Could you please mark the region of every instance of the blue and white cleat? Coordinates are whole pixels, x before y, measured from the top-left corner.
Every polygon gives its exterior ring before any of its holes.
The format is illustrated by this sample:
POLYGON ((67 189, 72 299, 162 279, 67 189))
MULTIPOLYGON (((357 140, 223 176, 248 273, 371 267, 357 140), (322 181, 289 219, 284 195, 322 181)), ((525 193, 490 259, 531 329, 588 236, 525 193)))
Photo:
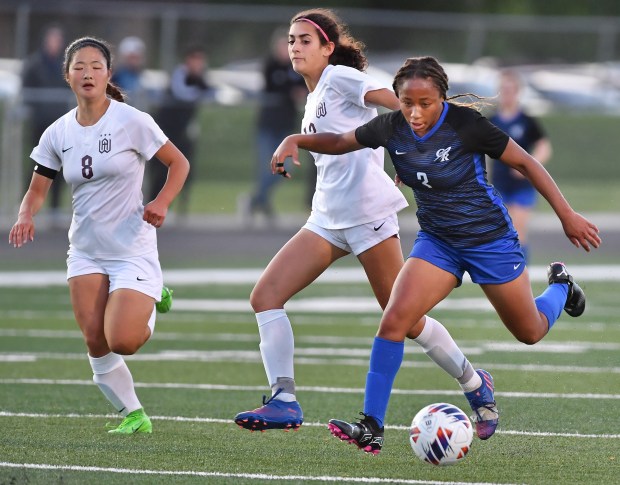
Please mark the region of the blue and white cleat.
POLYGON ((486 371, 482 369, 475 370, 482 379, 482 385, 474 391, 464 393, 468 401, 471 408, 475 414, 470 417, 475 424, 476 434, 480 439, 485 440, 491 437, 494 433, 498 424, 499 415, 494 397, 494 384, 492 376, 486 371))
POLYGON ((268 399, 263 395, 263 406, 250 411, 241 412, 235 416, 234 421, 241 427, 253 431, 264 431, 270 429, 282 429, 286 431, 292 430, 297 431, 303 422, 303 413, 298 401, 287 402, 275 399, 282 389, 279 389, 275 394, 268 399))

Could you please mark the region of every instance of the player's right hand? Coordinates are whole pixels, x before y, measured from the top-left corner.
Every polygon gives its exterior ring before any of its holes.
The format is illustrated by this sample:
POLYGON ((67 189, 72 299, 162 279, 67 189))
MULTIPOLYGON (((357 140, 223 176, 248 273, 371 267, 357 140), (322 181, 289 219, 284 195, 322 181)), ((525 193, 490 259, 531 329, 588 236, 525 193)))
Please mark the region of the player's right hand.
POLYGON ((291 178, 291 175, 284 169, 284 162, 286 158, 291 157, 295 165, 300 166, 299 157, 298 145, 294 137, 296 135, 290 135, 283 140, 274 153, 271 160, 271 166, 272 174, 279 174, 287 178, 291 178))
POLYGON ((9 244, 13 244, 14 248, 19 248, 28 242, 34 240, 34 231, 35 233, 34 223, 32 218, 20 217, 16 223, 13 226, 9 234, 9 244))

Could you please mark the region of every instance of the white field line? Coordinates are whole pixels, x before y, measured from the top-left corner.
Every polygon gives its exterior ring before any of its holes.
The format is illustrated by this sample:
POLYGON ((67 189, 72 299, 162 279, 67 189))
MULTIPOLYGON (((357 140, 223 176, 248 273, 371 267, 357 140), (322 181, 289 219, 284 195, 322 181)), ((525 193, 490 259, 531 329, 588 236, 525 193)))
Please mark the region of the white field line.
MULTIPOLYGON (((153 354, 140 354, 126 357, 127 361, 151 361, 160 362, 164 361, 211 362, 262 363, 259 351, 247 351, 242 356, 240 352, 219 351, 213 352, 169 352, 153 354)), ((476 362, 476 366, 486 369, 525 372, 588 374, 620 374, 620 367, 591 367, 533 364, 501 364, 493 362, 476 362)), ((78 353, 71 354, 53 353, 0 353, 0 363, 21 362, 34 362, 44 360, 84 360, 86 354, 78 353)), ((298 365, 342 365, 368 368, 368 358, 335 358, 329 359, 296 357, 294 362, 298 365)), ((424 369, 437 369, 437 365, 430 361, 406 361, 401 364, 401 368, 424 369)))
MULTIPOLYGON (((543 341, 534 346, 525 345, 516 341, 489 341, 467 340, 463 339, 458 342, 464 353, 471 354, 480 354, 484 352, 526 353, 582 354, 592 351, 620 351, 620 343, 587 341, 571 342, 560 342, 549 339, 543 341)), ((334 336, 300 336, 295 339, 297 344, 309 344, 324 345, 324 347, 300 347, 295 354, 307 356, 311 355, 350 356, 365 356, 369 354, 372 338, 339 337, 334 336)), ((224 333, 209 334, 197 333, 187 334, 179 332, 154 332, 154 340, 185 342, 253 342, 258 343, 259 337, 257 333, 248 334, 224 333)), ((10 328, 0 329, 0 337, 60 339, 83 340, 82 333, 78 330, 51 330, 10 328)), ((416 353, 420 348, 408 341, 404 353, 416 353)), ((172 356, 177 353, 181 356, 194 354, 199 355, 204 351, 191 351, 171 351, 172 356)), ((225 351, 235 355, 235 350, 225 351)), ((241 351, 241 355, 245 355, 248 351, 241 351)), ((203 353, 209 354, 209 350, 203 353)))
MULTIPOLYGON (((247 268, 249 269, 198 269, 168 270, 164 271, 164 278, 167 284, 176 285, 229 284, 253 284, 257 281, 263 270, 261 269, 247 268)), ((61 286, 66 285, 66 271, 12 271, 10 272, 0 272, 0 287, 28 287, 61 286)), ((577 281, 620 281, 620 265, 580 265, 569 268, 577 281)), ((330 268, 316 281, 320 283, 367 283, 367 278, 361 266, 350 268, 330 268)), ((531 280, 537 282, 546 281, 546 266, 530 266, 529 271, 531 280)), ((470 282, 467 276, 463 282, 470 282)))
MULTIPOLYGON (((324 297, 298 298, 288 301, 285 306, 286 310, 292 312, 364 314, 372 313, 381 314, 381 309, 375 298, 369 297, 352 297, 324 297)), ((248 299, 186 299, 174 298, 174 311, 207 312, 237 312, 252 313, 253 311, 248 299)), ((493 307, 486 298, 454 298, 441 301, 434 309, 441 310, 466 311, 481 311, 494 312, 493 307)))
MULTIPOLYGON (((264 386, 221 385, 215 384, 167 383, 156 383, 134 382, 135 387, 153 389, 182 389, 216 391, 244 391, 261 392, 265 390, 264 386)), ((572 393, 544 393, 524 392, 496 391, 495 395, 501 397, 547 399, 579 399, 598 400, 602 399, 615 400, 620 400, 620 394, 572 393)), ((67 379, 52 379, 20 378, 18 379, 0 379, 0 385, 59 385, 92 386, 93 382, 89 380, 67 379)), ((453 390, 425 389, 393 389, 392 394, 404 395, 445 396, 462 396, 462 391, 453 390)), ((295 386, 298 391, 337 394, 364 394, 364 388, 325 387, 321 386, 295 386)))
MULTIPOLYGON (((50 419, 54 418, 71 419, 80 419, 84 418, 93 419, 118 419, 118 414, 87 414, 69 413, 65 414, 49 413, 31 413, 0 411, 0 418, 4 417, 13 418, 37 418, 50 419)), ((535 431, 513 430, 509 430, 497 429, 496 434, 539 437, 563 437, 576 438, 599 439, 620 439, 620 434, 593 434, 571 433, 559 433, 535 431)), ((233 424, 232 419, 209 418, 193 417, 169 416, 150 416, 151 420, 158 421, 188 422, 197 423, 225 424, 229 425, 233 424)), ((328 423, 316 422, 310 422, 304 421, 303 427, 315 427, 326 428, 328 423)), ((386 425, 384 428, 401 431, 408 431, 411 426, 401 425, 386 425)))
POLYGON ((487 482, 471 482, 433 481, 409 479, 394 479, 370 477, 315 476, 297 475, 280 475, 218 472, 176 470, 147 470, 120 468, 112 468, 88 466, 39 464, 0 462, 0 468, 13 468, 47 470, 62 470, 84 472, 94 472, 139 475, 186 476, 209 478, 213 477, 226 478, 237 478, 261 480, 286 481, 301 481, 364 483, 372 483, 438 485, 510 485, 487 482))
MULTIPOLYGON (((532 352, 555 353, 573 353, 580 354, 592 351, 620 351, 620 343, 611 342, 585 341, 572 342, 554 341, 548 338, 533 346, 529 346, 516 341, 490 340, 483 341, 477 340, 458 339, 460 346, 468 352, 479 353, 483 351, 500 352, 527 353, 532 352)), ((360 347, 368 354, 373 341, 373 337, 348 337, 313 335, 295 337, 296 344, 310 344, 326 346, 315 348, 300 348, 301 352, 332 355, 360 355, 360 349, 354 346, 360 347)), ((252 342, 259 344, 259 333, 194 333, 155 331, 154 340, 181 342, 252 342)), ((29 329, 25 328, 0 328, 0 337, 51 339, 83 340, 83 336, 80 330, 29 329)), ((406 354, 420 348, 408 340, 405 349, 406 354)))
MULTIPOLYGON (((318 297, 316 298, 296 298, 287 302, 285 306, 287 311, 303 314, 356 314, 361 318, 368 317, 374 319, 369 322, 359 322, 364 325, 378 325, 381 309, 374 297, 318 297)), ((253 311, 248 299, 183 299, 174 297, 173 307, 176 318, 186 312, 210 312, 243 314, 247 316, 253 316, 253 311)), ((461 298, 452 296, 435 306, 434 310, 466 312, 471 311, 487 312, 494 315, 495 311, 486 298, 461 298)), ((0 316, 8 318, 39 318, 43 316, 49 319, 72 319, 73 315, 70 311, 62 312, 46 312, 27 310, 12 310, 0 309, 0 316)), ((589 318, 602 313, 606 315, 616 311, 616 307, 598 307, 588 309, 589 318)), ((606 325, 595 322, 581 323, 581 325, 606 325)))
MULTIPOLYGON (((159 353, 143 353, 126 357, 127 361, 158 362, 166 361, 185 362, 213 362, 262 363, 260 351, 223 351, 166 351, 159 353)), ((476 366, 492 370, 502 370, 524 372, 553 372, 579 374, 620 374, 620 367, 588 367, 564 365, 520 364, 503 364, 492 362, 482 362, 476 361, 476 366)), ((0 353, 0 362, 35 362, 43 360, 76 360, 83 361, 86 357, 86 353, 57 353, 43 352, 39 353, 21 352, 7 353, 0 353)), ((368 368, 368 358, 342 358, 299 357, 300 350, 296 350, 297 356, 294 361, 298 365, 342 365, 368 368)), ((404 360, 400 368, 425 369, 437 369, 437 365, 430 361, 404 360)), ((326 351, 326 355, 333 356, 330 352, 326 351)), ((364 355, 369 357, 369 351, 364 355)))

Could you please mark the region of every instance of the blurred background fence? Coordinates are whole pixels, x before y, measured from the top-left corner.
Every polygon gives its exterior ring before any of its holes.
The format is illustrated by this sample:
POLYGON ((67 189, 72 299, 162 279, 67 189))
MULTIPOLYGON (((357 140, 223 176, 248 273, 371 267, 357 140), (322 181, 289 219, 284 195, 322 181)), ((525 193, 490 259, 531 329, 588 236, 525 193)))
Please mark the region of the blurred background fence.
MULTIPOLYGON (((197 136, 196 152, 192 161, 197 175, 191 189, 190 212, 235 214, 239 197, 251 189, 255 163, 254 122, 261 85, 260 62, 267 52, 272 31, 288 24, 289 19, 305 5, 216 4, 201 2, 146 2, 111 0, 48 0, 42 1, 0 0, 0 225, 5 226, 13 220, 25 188, 24 180, 32 169, 28 157, 32 147, 25 133, 32 115, 25 108, 20 76, 22 61, 40 44, 41 34, 51 22, 63 26, 67 42, 84 34, 102 37, 115 47, 128 35, 142 37, 146 45, 147 82, 154 93, 165 89, 170 73, 187 44, 203 44, 210 60, 207 77, 217 94, 201 105, 194 131, 197 136)), ((340 7, 336 1, 332 6, 349 25, 354 36, 366 42, 372 73, 390 84, 392 75, 407 56, 433 55, 446 65, 451 81, 451 93, 468 91, 493 98, 498 68, 511 65, 521 72, 526 82, 526 107, 540 118, 554 144, 554 157, 547 168, 568 191, 582 196, 589 210, 620 210, 620 165, 615 161, 620 144, 620 16, 526 15, 377 9, 340 7)), ((307 201, 305 180, 312 180, 310 163, 301 170, 293 169, 294 180, 281 189, 287 210, 304 212, 307 201)), ((156 110, 158 97, 154 96, 148 109, 156 110)))

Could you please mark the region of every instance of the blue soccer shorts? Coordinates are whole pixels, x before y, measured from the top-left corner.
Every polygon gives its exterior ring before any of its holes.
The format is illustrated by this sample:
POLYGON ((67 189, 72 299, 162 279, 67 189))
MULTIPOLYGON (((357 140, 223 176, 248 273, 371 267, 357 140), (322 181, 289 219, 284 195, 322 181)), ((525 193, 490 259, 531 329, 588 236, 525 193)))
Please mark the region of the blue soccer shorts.
POLYGON ((419 232, 409 257, 415 257, 426 261, 450 273, 454 274, 458 281, 457 287, 462 284, 463 273, 467 272, 475 284, 500 284, 509 282, 519 277, 526 267, 525 258, 517 237, 508 235, 495 241, 471 248, 455 248, 443 241, 423 231, 419 232))

